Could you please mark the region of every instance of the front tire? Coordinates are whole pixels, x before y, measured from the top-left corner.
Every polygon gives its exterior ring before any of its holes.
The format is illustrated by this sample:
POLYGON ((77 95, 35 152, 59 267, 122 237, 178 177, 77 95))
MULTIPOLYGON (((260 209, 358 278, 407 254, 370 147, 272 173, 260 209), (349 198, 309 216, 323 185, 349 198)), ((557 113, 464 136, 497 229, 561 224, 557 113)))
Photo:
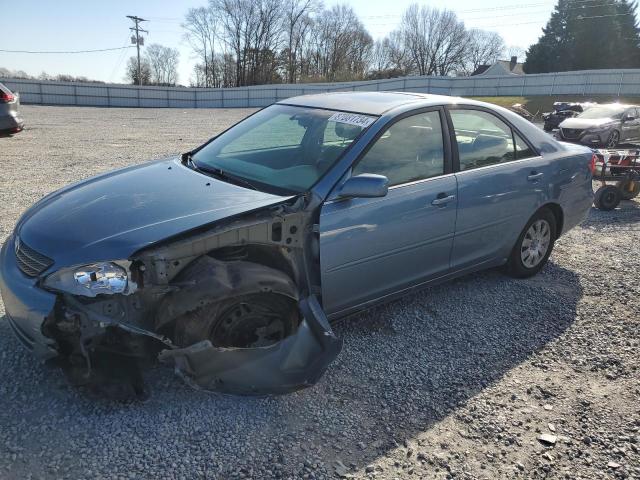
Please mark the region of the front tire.
POLYGON ((530 277, 538 273, 545 265, 553 249, 557 233, 556 219, 553 213, 549 210, 545 208, 537 212, 528 222, 521 233, 511 253, 506 266, 506 272, 511 276, 517 278, 525 278, 530 277))
POLYGON ((620 139, 620 135, 618 131, 617 130, 613 130, 608 136, 604 146, 607 148, 612 149, 617 147, 620 139))
POLYGON ((229 298, 202 306, 178 319, 175 326, 174 339, 179 346, 186 346, 209 339, 215 347, 236 348, 258 348, 275 344, 295 332, 300 320, 296 302, 282 295, 271 293, 258 293, 229 298))

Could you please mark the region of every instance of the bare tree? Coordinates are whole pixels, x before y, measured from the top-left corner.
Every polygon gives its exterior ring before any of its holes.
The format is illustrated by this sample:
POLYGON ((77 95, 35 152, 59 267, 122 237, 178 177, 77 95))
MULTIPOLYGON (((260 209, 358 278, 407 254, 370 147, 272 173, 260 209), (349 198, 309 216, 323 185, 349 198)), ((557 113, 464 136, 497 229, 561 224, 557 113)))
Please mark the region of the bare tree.
POLYGON ((217 17, 211 5, 207 7, 189 8, 182 26, 185 30, 185 37, 200 60, 200 62, 203 66, 202 78, 204 87, 217 86, 214 79, 218 76, 215 67, 215 62, 216 40, 218 32, 217 17))
POLYGON ((247 35, 251 18, 255 15, 253 6, 251 0, 210 0, 211 9, 219 13, 221 32, 221 39, 233 54, 236 64, 235 69, 236 77, 234 82, 235 86, 239 86, 243 85, 244 78, 243 74, 247 35))
POLYGON ((284 0, 283 17, 283 25, 286 35, 287 48, 286 51, 287 62, 286 67, 287 81, 290 83, 295 83, 297 79, 298 63, 300 55, 308 36, 308 33, 313 24, 311 15, 321 9, 321 3, 317 0, 284 0))
POLYGON ((141 59, 140 68, 140 83, 138 80, 138 68, 137 61, 136 57, 130 57, 127 62, 125 78, 128 82, 134 85, 150 85, 151 81, 151 69, 148 61, 145 57, 141 59))
POLYGON ((410 68, 407 53, 398 31, 393 31, 389 36, 375 42, 371 55, 370 71, 367 77, 370 79, 391 78, 406 75, 410 68))
POLYGON ((481 66, 495 63, 502 55, 505 49, 505 45, 503 39, 498 33, 485 31, 478 29, 473 29, 468 32, 468 38, 465 50, 466 57, 463 68, 461 72, 468 75, 472 73, 481 66))
POLYGON ((454 12, 447 10, 440 10, 412 3, 403 14, 399 31, 405 48, 410 60, 411 70, 420 75, 448 75, 462 65, 467 39, 467 32, 462 21, 458 20, 454 12))
POLYGON ((151 74, 151 84, 170 86, 175 85, 177 79, 177 69, 179 58, 179 53, 177 49, 170 48, 157 44, 151 44, 146 48, 145 58, 149 66, 151 74))
POLYGON ((324 10, 320 0, 209 0, 209 6, 189 10, 183 25, 192 47, 201 59, 194 68, 192 84, 200 86, 235 86, 287 82, 356 80, 366 78, 379 78, 411 74, 432 75, 447 75, 468 70, 478 63, 488 61, 497 56, 504 47, 499 35, 477 30, 468 31, 454 12, 413 4, 405 11, 398 29, 385 38, 375 43, 352 8, 343 3, 324 10))
POLYGON ((368 70, 371 52, 373 47, 373 40, 351 7, 344 5, 337 5, 328 10, 324 10, 317 16, 314 30, 312 34, 313 42, 308 53, 311 57, 309 68, 309 72, 314 79, 334 81, 356 79, 362 79, 368 70))
POLYGON ((519 46, 515 45, 511 45, 506 48, 506 57, 509 59, 513 57, 515 57, 524 60, 524 59, 526 55, 526 50, 523 48, 519 46))
POLYGON ((391 61, 389 51, 389 45, 390 43, 388 38, 384 38, 386 39, 380 40, 380 39, 375 41, 371 54, 371 63, 370 68, 375 72, 380 72, 388 70, 391 66, 391 61))

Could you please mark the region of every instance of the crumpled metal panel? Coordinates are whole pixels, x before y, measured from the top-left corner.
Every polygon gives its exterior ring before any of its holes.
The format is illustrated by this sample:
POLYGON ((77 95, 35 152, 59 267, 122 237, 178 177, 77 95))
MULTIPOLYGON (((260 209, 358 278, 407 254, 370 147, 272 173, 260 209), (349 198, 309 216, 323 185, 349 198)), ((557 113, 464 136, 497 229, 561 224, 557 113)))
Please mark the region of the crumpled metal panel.
POLYGON ((296 333, 275 344, 266 347, 252 348, 222 348, 213 346, 210 341, 203 341, 185 348, 164 350, 158 355, 161 362, 173 364, 178 375, 194 388, 225 393, 252 395, 283 394, 311 386, 321 378, 329 365, 341 351, 343 341, 334 334, 316 296, 311 296, 299 302, 303 318, 296 333))

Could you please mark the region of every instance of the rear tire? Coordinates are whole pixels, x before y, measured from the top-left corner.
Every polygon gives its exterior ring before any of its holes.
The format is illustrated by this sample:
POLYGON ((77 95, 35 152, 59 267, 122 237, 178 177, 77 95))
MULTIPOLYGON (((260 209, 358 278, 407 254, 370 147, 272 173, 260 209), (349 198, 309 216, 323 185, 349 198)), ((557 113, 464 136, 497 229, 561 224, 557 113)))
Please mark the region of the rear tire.
POLYGON ((506 273, 515 278, 528 278, 538 273, 545 265, 553 249, 556 237, 557 228, 555 216, 551 211, 545 208, 537 212, 529 221, 524 228, 514 246, 506 265, 506 273))
POLYGON ((640 181, 625 180, 615 183, 620 192, 621 199, 626 200, 631 200, 637 197, 640 193, 640 181))
POLYGON ((597 209, 604 211, 610 211, 616 208, 619 204, 622 198, 620 189, 614 185, 606 185, 599 188, 596 192, 594 198, 594 204, 597 209))

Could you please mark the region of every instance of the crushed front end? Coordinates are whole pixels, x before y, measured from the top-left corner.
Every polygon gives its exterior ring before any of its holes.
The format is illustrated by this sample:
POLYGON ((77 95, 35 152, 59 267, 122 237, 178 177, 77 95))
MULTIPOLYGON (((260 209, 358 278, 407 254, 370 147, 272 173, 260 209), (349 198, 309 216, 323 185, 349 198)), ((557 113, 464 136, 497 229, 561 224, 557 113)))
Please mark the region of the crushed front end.
MULTIPOLYGON (((332 331, 316 296, 318 274, 314 270, 317 241, 310 215, 303 212, 299 203, 264 209, 221 224, 174 238, 133 254, 131 258, 51 271, 44 275, 20 263, 20 241, 14 235, 4 244, 0 258, 0 287, 9 323, 19 339, 39 357, 56 361, 62 366, 73 384, 89 386, 93 390, 113 398, 143 397, 147 395, 142 376, 143 369, 157 359, 174 366, 178 375, 197 388, 228 393, 264 395, 286 393, 314 385, 340 352, 341 342, 332 331), (228 345, 211 333, 210 318, 229 308, 230 299, 241 299, 236 302, 240 307, 256 310, 246 318, 260 322, 260 311, 250 299, 276 298, 276 304, 291 306, 291 327, 278 330, 259 323, 256 331, 267 331, 263 338, 252 338, 238 345, 228 345)), ((32 262, 37 252, 28 251, 27 262, 32 262)))

